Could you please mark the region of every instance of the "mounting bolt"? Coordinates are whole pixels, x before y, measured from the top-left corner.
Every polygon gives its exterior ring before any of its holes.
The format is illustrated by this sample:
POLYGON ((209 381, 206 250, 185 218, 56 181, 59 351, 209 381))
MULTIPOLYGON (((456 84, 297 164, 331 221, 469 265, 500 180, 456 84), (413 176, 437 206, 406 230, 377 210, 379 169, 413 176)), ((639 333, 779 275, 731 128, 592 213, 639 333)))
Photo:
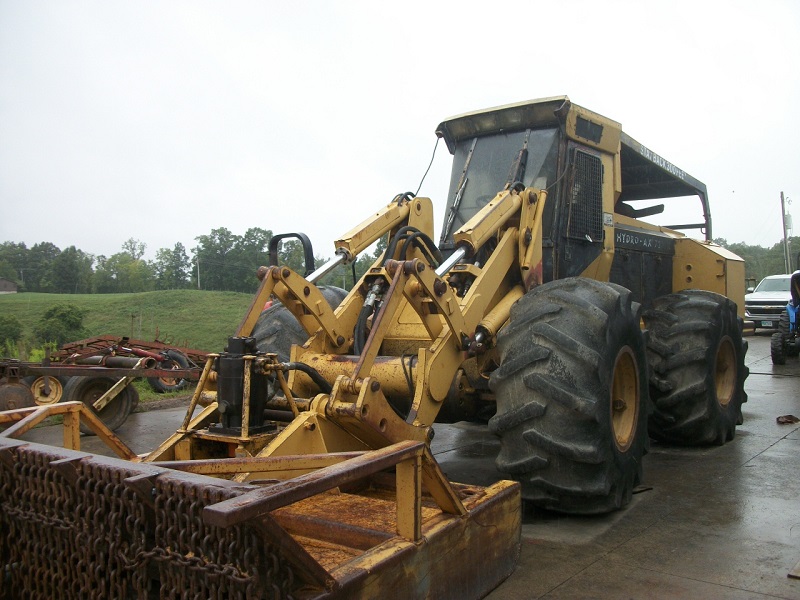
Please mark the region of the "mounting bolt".
POLYGON ((379 391, 381 386, 379 381, 375 380, 371 382, 370 388, 372 392, 377 392, 379 391))
POLYGON ((303 292, 306 297, 310 295, 310 288, 307 286, 305 286, 303 292))
POLYGON ((345 342, 346 341, 344 337, 340 335, 340 336, 337 337, 336 341, 336 345, 338 346, 342 346, 345 342))
POLYGON ((284 268, 281 274, 283 278, 287 278, 289 277, 291 273, 290 269, 286 268, 284 268))
POLYGON ((416 267, 417 272, 421 273, 422 272, 425 270, 425 265, 421 262, 419 262, 416 267))
POLYGON ((447 285, 444 281, 440 279, 435 279, 433 287, 434 292, 437 296, 441 296, 445 293, 447 289, 447 285))

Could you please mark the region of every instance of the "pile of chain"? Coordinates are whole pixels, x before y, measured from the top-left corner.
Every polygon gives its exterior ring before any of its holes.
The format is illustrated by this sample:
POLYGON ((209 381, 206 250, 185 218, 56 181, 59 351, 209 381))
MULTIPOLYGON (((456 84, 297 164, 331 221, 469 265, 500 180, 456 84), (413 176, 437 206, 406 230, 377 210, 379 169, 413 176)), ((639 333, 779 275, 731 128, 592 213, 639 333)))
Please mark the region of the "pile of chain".
POLYGON ((300 581, 269 535, 266 522, 250 523, 223 529, 203 524, 202 508, 237 494, 230 488, 211 486, 193 477, 174 472, 158 473, 138 471, 136 464, 93 457, 71 458, 30 446, 19 446, 0 450, 0 599, 49 598, 57 599, 154 598, 289 598, 308 582, 300 581), (147 486, 130 484, 138 478, 146 477, 147 486))

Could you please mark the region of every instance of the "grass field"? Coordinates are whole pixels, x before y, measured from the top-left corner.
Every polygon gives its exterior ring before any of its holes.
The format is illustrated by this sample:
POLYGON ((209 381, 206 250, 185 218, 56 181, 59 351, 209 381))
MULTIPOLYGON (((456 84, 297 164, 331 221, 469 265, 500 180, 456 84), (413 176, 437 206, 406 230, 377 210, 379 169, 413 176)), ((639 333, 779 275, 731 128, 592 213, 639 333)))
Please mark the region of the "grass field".
POLYGON ((13 315, 24 325, 24 338, 31 338, 34 326, 46 310, 58 304, 72 304, 86 311, 84 319, 85 337, 100 335, 126 336, 147 341, 157 339, 166 343, 212 352, 221 351, 243 317, 253 298, 251 294, 194 290, 174 290, 128 294, 59 294, 25 293, 0 295, 0 314, 13 315))

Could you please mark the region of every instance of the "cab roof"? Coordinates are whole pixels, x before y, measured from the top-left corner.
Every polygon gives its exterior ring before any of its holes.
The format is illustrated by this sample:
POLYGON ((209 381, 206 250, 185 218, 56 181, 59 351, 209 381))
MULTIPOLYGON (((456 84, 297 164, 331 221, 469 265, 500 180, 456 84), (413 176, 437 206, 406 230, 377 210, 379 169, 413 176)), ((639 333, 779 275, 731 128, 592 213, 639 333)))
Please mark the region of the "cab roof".
POLYGON ((705 184, 665 159, 622 131, 620 124, 571 102, 567 95, 525 101, 476 111, 452 117, 440 123, 436 130, 437 136, 444 139, 451 154, 455 152, 456 145, 462 140, 521 130, 554 127, 567 128, 569 137, 596 147, 601 147, 602 135, 614 133, 610 138, 613 142, 605 145, 604 149, 619 153, 622 189, 619 201, 629 201, 670 198, 696 195, 700 197, 704 216, 704 223, 676 226, 674 228, 705 228, 706 239, 710 239, 711 231, 710 212, 705 184))

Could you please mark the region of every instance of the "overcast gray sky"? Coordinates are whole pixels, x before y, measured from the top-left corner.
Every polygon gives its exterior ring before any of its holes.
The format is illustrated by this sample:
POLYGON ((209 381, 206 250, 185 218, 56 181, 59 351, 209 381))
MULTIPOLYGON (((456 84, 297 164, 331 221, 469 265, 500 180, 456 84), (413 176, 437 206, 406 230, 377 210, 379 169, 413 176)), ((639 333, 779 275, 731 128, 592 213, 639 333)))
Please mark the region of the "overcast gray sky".
MULTIPOLYGON (((715 237, 769 246, 781 239, 780 191, 800 202, 798 139, 800 135, 800 3, 794 0, 627 2, 620 1, 368 2, 40 1, 0 0, 0 241, 74 245, 88 253, 111 255, 131 236, 147 244, 147 257, 180 241, 190 250, 198 236, 222 226, 240 235, 253 226, 280 232, 303 230, 311 237, 317 254, 333 255, 332 241, 401 192, 416 189, 431 157, 438 122, 455 114, 528 99, 567 94, 572 101, 620 122, 627 133, 709 186, 715 237)), ((448 185, 450 157, 442 143, 420 194, 432 197, 440 224, 448 185)))

